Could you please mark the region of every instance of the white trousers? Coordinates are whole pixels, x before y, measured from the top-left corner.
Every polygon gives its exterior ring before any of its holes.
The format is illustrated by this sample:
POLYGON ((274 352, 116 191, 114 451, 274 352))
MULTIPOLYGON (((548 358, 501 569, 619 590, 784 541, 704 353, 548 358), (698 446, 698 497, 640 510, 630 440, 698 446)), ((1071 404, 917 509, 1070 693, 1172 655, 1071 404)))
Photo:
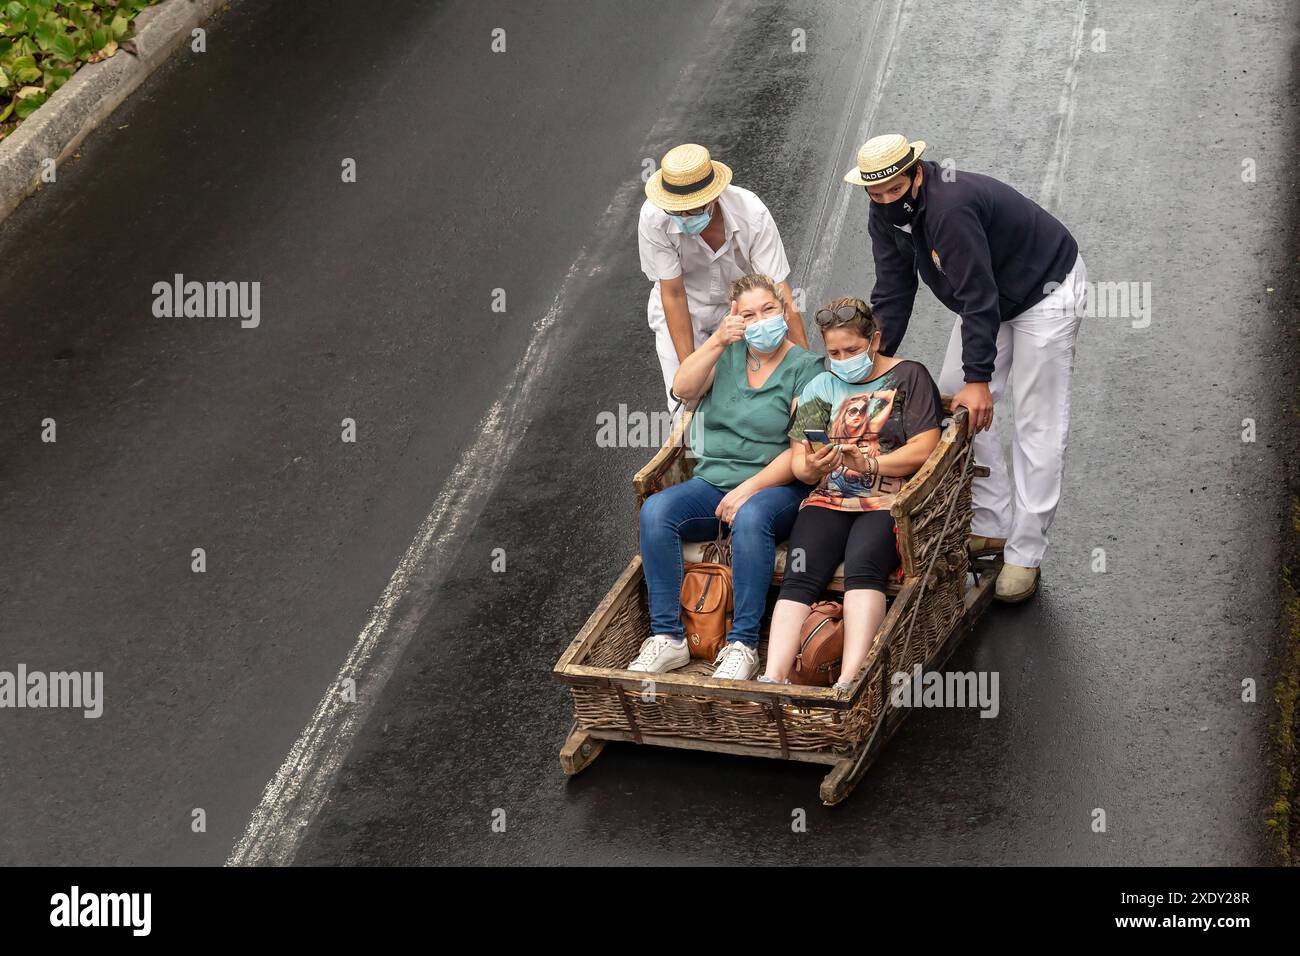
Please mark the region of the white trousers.
MULTIPOLYGON (((670 411, 678 404, 673 396, 671 386, 680 363, 667 326, 657 283, 651 293, 647 306, 648 322, 656 337, 656 349, 661 367, 668 407, 670 411)), ((715 307, 712 315, 698 316, 692 313, 692 324, 694 336, 694 348, 700 348, 716 329, 729 310, 729 302, 715 307)))
MULTIPOLYGON (((991 469, 988 478, 974 478, 972 534, 1008 539, 1004 554, 1006 562, 1025 567, 1039 567, 1048 545, 1047 533, 1060 499, 1070 411, 1070 391, 1078 329, 1086 300, 1086 268, 1080 255, 1059 288, 1015 319, 1001 323, 993 376, 989 386, 995 405, 994 427, 978 434, 975 439, 975 462, 991 469), (1006 464, 996 428, 1000 420, 999 402, 1009 379, 1014 393, 1012 457, 1014 466, 1014 508, 1006 464)), ((941 391, 950 395, 964 387, 960 317, 954 325, 939 382, 941 391)))

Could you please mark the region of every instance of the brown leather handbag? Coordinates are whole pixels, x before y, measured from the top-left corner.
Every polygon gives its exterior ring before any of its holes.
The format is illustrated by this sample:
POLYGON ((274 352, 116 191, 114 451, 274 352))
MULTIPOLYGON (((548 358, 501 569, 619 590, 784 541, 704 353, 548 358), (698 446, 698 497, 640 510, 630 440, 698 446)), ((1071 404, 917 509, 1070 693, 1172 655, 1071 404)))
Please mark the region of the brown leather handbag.
POLYGON ((725 644, 727 634, 730 630, 734 611, 734 592, 730 565, 731 549, 729 539, 724 543, 720 523, 718 539, 705 547, 704 557, 711 560, 697 563, 689 563, 685 566, 681 594, 681 613, 690 656, 713 661, 725 644))
POLYGON ((812 605, 810 613, 801 627, 799 646, 790 677, 792 684, 814 686, 830 686, 840 677, 844 640, 843 607, 838 601, 822 601, 812 605))

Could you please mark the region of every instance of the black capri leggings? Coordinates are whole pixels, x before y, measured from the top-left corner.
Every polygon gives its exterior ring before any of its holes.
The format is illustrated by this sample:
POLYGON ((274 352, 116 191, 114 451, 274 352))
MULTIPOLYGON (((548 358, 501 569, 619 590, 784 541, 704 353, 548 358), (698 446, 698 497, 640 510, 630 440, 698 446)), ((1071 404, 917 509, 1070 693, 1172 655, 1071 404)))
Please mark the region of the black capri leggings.
POLYGON ((819 600, 841 560, 845 565, 845 590, 866 589, 885 591, 888 580, 900 565, 893 518, 889 511, 847 512, 809 505, 800 510, 789 539, 786 567, 779 598, 810 604, 819 600), (804 570, 790 570, 798 567, 802 555, 804 570))

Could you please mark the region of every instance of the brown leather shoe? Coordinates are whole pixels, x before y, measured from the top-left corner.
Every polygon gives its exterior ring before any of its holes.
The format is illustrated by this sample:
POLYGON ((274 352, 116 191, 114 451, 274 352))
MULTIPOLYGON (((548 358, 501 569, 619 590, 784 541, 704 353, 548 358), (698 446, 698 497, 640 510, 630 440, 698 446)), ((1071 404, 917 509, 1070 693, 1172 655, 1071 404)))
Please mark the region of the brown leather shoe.
POLYGON ((1025 601, 1034 595, 1038 587, 1040 579, 1040 568, 1028 568, 1008 563, 1004 563, 998 575, 995 587, 995 599, 1005 603, 1017 603, 1025 601))
POLYGON ((1006 544, 1007 539, 976 535, 971 535, 968 539, 968 551, 972 557, 988 556, 1002 554, 1006 544))

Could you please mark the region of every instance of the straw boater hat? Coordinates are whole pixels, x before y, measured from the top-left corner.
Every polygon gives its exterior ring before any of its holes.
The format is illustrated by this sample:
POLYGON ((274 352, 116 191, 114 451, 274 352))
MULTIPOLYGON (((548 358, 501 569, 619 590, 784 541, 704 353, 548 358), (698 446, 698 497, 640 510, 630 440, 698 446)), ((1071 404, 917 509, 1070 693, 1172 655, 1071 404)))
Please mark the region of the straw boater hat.
POLYGON ((685 144, 675 147, 665 154, 658 169, 646 183, 645 192, 648 199, 656 206, 668 212, 682 211, 702 207, 719 196, 732 180, 732 170, 723 163, 711 160, 708 150, 697 144, 685 144))
POLYGON ((924 141, 909 142, 907 138, 899 134, 887 134, 871 138, 862 145, 857 154, 857 165, 844 176, 844 181, 859 186, 874 185, 882 183, 905 171, 918 161, 926 146, 924 141))

